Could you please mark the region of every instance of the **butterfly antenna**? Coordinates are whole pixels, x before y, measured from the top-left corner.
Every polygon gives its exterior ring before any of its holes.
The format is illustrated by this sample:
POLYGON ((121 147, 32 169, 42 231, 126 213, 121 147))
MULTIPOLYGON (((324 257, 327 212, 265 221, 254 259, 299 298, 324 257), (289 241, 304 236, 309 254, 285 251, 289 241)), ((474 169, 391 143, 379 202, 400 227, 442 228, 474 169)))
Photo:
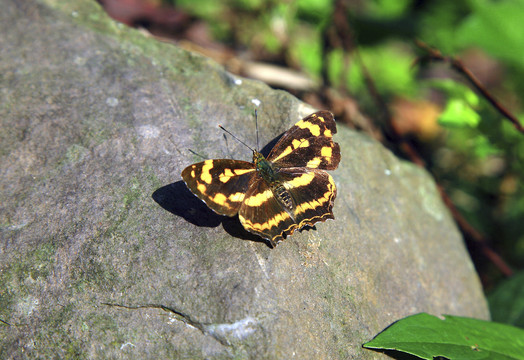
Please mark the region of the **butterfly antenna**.
POLYGON ((218 125, 218 127, 222 129, 224 131, 230 135, 236 140, 245 146, 253 152, 256 152, 251 147, 241 140, 234 135, 229 131, 222 126, 223 125, 218 125))
POLYGON ((257 109, 255 109, 255 117, 256 133, 256 142, 257 150, 258 152, 260 148, 259 145, 259 137, 258 126, 258 122, 257 109))

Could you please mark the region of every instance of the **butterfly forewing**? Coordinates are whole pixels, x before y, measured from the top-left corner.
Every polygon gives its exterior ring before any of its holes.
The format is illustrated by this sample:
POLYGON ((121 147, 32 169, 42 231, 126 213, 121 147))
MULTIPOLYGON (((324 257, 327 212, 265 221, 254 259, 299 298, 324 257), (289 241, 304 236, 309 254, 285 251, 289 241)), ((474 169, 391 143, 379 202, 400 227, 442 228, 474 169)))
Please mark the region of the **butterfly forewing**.
POLYGON ((238 211, 243 201, 251 179, 255 174, 254 164, 245 161, 224 159, 216 159, 214 160, 209 160, 191 165, 185 168, 182 173, 182 177, 189 189, 198 197, 202 200, 213 210, 221 215, 234 216, 238 211))
POLYGON ((332 113, 328 111, 319 111, 308 116, 298 122, 284 134, 269 154, 268 160, 275 164, 275 166, 280 168, 291 167, 301 167, 316 168, 328 170, 336 169, 340 160, 340 148, 338 144, 333 141, 332 137, 336 132, 336 124, 332 113))

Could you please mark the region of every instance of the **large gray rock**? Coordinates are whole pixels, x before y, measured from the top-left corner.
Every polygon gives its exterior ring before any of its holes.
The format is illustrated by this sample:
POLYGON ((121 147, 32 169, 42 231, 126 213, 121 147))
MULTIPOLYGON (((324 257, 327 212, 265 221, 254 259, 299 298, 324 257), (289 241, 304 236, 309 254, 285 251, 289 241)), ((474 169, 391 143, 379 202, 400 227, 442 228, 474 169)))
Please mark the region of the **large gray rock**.
POLYGON ((261 100, 259 120, 261 143, 268 143, 309 111, 293 97, 256 82, 238 79, 208 60, 152 38, 109 20, 94 1, 1 1, 0 5, 1 160, 0 187, 0 320, 0 358, 169 358, 368 359, 385 357, 360 346, 393 321, 416 312, 443 313, 488 318, 488 312, 478 280, 462 240, 430 177, 422 170, 395 157, 381 145, 340 125, 336 140, 341 144, 342 160, 338 169, 332 173, 339 188, 334 210, 336 220, 317 224, 316 228, 296 233, 274 249, 245 232, 236 219, 220 217, 209 210, 187 190, 179 175, 184 167, 200 159, 187 151, 188 147, 208 157, 250 159, 250 152, 235 141, 226 140, 215 124, 221 123, 250 144, 255 144, 252 99, 261 100), (135 308, 108 306, 103 303, 119 304, 135 308))

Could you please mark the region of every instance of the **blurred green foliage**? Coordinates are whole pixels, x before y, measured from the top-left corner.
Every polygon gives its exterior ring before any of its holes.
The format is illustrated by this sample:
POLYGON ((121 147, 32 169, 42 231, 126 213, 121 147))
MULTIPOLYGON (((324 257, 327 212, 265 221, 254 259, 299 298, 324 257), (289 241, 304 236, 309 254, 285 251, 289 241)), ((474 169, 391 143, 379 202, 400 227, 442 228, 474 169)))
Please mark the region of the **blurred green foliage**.
MULTIPOLYGON (((524 258, 524 137, 482 97, 476 94, 460 76, 444 64, 412 65, 423 52, 414 46, 414 40, 419 39, 448 55, 479 59, 481 64, 495 64, 493 74, 489 71, 483 75, 489 82, 486 89, 523 122, 524 63, 524 0, 452 0, 430 1, 401 0, 339 1, 344 5, 342 14, 335 1, 317 0, 278 1, 274 0, 180 0, 175 4, 209 23, 214 38, 239 50, 248 49, 266 59, 272 59, 302 70, 318 81, 327 80, 331 86, 342 90, 358 100, 362 110, 373 119, 381 116, 365 83, 363 64, 367 68, 381 97, 387 101, 397 98, 434 100, 443 109, 437 122, 443 130, 432 140, 420 143, 429 168, 448 193, 465 218, 492 241, 491 245, 514 268, 524 268, 524 258), (325 45, 336 15, 342 15, 346 20, 351 33, 345 34, 353 45, 352 49, 336 44, 325 45)), ((485 260, 476 263, 483 278, 496 280, 498 272, 485 260)))
POLYGON ((492 292, 488 298, 493 321, 501 322, 524 328, 524 285, 524 271, 516 274, 511 278, 500 283, 496 290, 492 292))

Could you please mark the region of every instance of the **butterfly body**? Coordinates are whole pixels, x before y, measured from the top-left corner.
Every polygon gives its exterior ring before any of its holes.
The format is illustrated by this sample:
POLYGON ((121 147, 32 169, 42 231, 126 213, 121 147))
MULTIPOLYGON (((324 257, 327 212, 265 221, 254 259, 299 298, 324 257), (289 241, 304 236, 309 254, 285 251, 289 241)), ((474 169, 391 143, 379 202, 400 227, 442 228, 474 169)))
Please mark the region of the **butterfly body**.
POLYGON ((237 160, 223 159, 208 160, 188 166, 182 173, 182 177, 191 191, 217 213, 229 216, 239 215, 239 219, 245 229, 268 240, 274 245, 283 239, 285 235, 290 235, 298 228, 328 219, 334 219, 332 209, 336 193, 336 187, 332 178, 325 170, 334 170, 340 161, 340 146, 332 140, 332 135, 337 132, 333 116, 329 111, 318 111, 299 121, 281 137, 266 159, 259 151, 253 151, 253 162, 249 162, 237 160))
POLYGON ((257 151, 254 151, 253 156, 253 162, 258 175, 269 187, 273 195, 283 208, 290 216, 294 221, 294 211, 295 207, 293 199, 291 195, 283 185, 284 179, 281 179, 279 168, 276 167, 261 154, 257 151))
POLYGON ((269 184, 273 184, 273 183, 277 182, 278 169, 275 169, 272 163, 267 160, 260 152, 254 150, 253 157, 253 163, 255 164, 255 168, 259 176, 263 179, 269 184))

